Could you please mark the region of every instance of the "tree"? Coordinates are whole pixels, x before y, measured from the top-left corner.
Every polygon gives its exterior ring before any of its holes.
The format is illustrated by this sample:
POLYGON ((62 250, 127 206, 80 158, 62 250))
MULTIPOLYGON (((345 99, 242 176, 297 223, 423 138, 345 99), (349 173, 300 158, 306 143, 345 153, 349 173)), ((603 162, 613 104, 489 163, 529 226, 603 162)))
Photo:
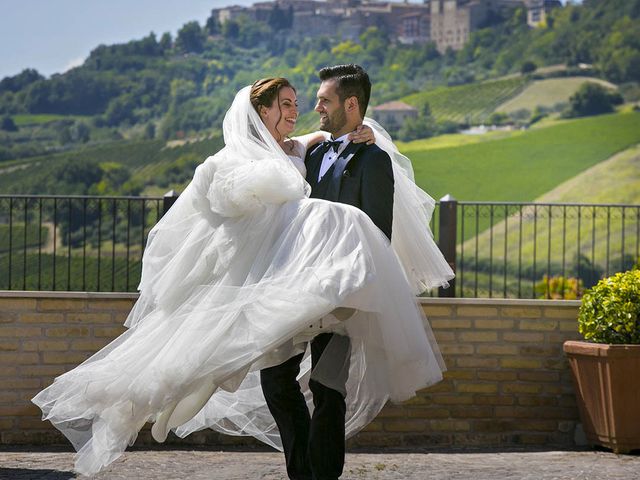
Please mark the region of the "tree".
POLYGON ((431 108, 428 102, 424 102, 420 107, 420 108, 419 112, 422 117, 426 118, 430 118, 432 115, 431 108))
POLYGON ((601 85, 591 82, 584 82, 578 89, 569 99, 570 105, 566 116, 571 117, 587 116, 608 113, 613 111, 615 105, 621 103, 622 99, 619 93, 610 91, 601 85))
POLYGON ((135 121, 134 110, 135 105, 132 97, 126 94, 112 100, 109 104, 105 113, 105 121, 108 126, 117 126, 127 120, 131 121, 132 123, 135 121))
POLYGON ((77 142, 86 143, 90 140, 90 129, 86 122, 78 121, 73 124, 70 131, 72 140, 77 142))
POLYGON ((161 50, 164 52, 171 50, 173 43, 171 33, 167 32, 165 32, 162 36, 159 43, 161 50))
POLYGON ((190 80, 176 79, 171 82, 170 88, 171 96, 171 105, 174 106, 180 105, 189 99, 198 96, 198 87, 196 83, 190 80))
POLYGON ((154 56, 161 55, 163 52, 161 47, 156 38, 155 33, 151 32, 148 36, 138 41, 132 42, 132 49, 134 54, 138 54, 146 56, 154 56))
POLYGON ((531 60, 527 60, 522 64, 521 69, 521 73, 524 75, 531 73, 532 73, 537 69, 537 65, 532 61, 531 60))
POLYGON ((151 139, 155 138, 156 132, 156 128, 154 123, 152 122, 148 122, 145 127, 144 132, 144 138, 147 139, 151 139))
POLYGON ((3 78, 0 82, 0 93, 8 91, 14 93, 19 91, 31 84, 37 81, 46 79, 34 69, 26 69, 17 75, 3 78))
POLYGON ((105 162, 100 164, 101 174, 101 178, 92 186, 92 190, 99 195, 116 195, 120 193, 122 186, 131 178, 131 173, 126 166, 116 162, 105 162))
POLYGON ((640 81, 640 22, 631 20, 629 17, 625 17, 616 22, 611 32, 604 41, 599 53, 599 64, 606 77, 612 81, 617 82, 640 81))
POLYGON ((431 117, 420 117, 406 119, 398 132, 398 137, 403 141, 409 141, 419 139, 432 137, 436 131, 436 127, 431 117))
POLYGON ((347 40, 340 43, 331 49, 331 53, 338 63, 348 63, 353 60, 353 57, 359 55, 363 52, 363 48, 361 45, 350 40, 347 40))
POLYGON ((509 117, 506 113, 502 112, 493 112, 489 118, 489 123, 493 125, 502 125, 508 122, 509 118, 509 117))
POLYGON ((271 29, 265 22, 255 21, 244 15, 237 18, 238 32, 236 42, 241 46, 245 48, 254 48, 266 44, 267 40, 273 35, 273 31, 271 29))
POLYGON ((86 160, 79 162, 73 158, 59 163, 50 170, 48 175, 41 179, 43 182, 41 192, 46 193, 73 194, 86 194, 91 186, 101 180, 103 172, 96 160, 86 160))
POLYGON ((228 20, 222 24, 222 32, 224 37, 230 40, 234 40, 238 38, 240 30, 240 27, 237 21, 233 20, 228 20))
POLYGON ((7 115, 5 115, 4 117, 3 115, 0 125, 0 130, 6 131, 9 132, 14 132, 18 131, 18 128, 15 123, 11 116, 7 115))
POLYGON ((220 34, 222 30, 221 27, 220 23, 217 17, 214 17, 212 14, 207 20, 205 25, 205 29, 208 35, 212 36, 220 34))
POLYGON ((57 134, 57 139, 60 145, 65 146, 73 141, 71 134, 71 130, 70 126, 71 122, 64 120, 65 121, 56 122, 55 127, 54 127, 57 134))
POLYGON ((390 42, 387 34, 376 27, 370 27, 362 33, 359 38, 362 45, 367 55, 374 59, 377 63, 381 64, 384 62, 386 50, 390 42))
POLYGON ((596 264, 592 263, 588 257, 582 254, 576 254, 573 261, 572 265, 569 269, 568 275, 574 276, 580 278, 584 283, 585 288, 590 288, 596 284, 603 276, 603 270, 596 264))
POLYGON ((425 61, 430 61, 434 60, 439 59, 441 55, 437 48, 437 44, 432 41, 428 41, 424 46, 424 57, 425 61))
POLYGON ((198 22, 196 20, 185 24, 178 32, 176 40, 176 48, 183 53, 201 53, 204 49, 205 36, 198 22))

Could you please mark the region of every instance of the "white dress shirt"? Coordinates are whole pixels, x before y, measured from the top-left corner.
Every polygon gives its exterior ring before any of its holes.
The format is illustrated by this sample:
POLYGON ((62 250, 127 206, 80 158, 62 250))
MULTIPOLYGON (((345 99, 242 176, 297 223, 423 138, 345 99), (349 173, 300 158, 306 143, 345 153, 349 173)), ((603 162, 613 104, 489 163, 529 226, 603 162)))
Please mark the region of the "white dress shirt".
POLYGON ((322 180, 321 179, 335 162, 350 142, 348 139, 348 133, 334 140, 343 142, 342 143, 336 152, 331 148, 326 152, 323 158, 320 168, 319 172, 318 181, 322 180))
MULTIPOLYGON (((311 324, 304 330, 296 335, 293 340, 294 345, 310 341, 316 336, 322 333, 337 333, 343 335, 348 335, 343 323, 330 313, 324 317, 311 324)), ((332 141, 341 141, 342 143, 339 147, 337 152, 330 148, 324 155, 319 172, 318 181, 322 178, 335 162, 350 142, 348 139, 348 134, 346 134, 332 141)))

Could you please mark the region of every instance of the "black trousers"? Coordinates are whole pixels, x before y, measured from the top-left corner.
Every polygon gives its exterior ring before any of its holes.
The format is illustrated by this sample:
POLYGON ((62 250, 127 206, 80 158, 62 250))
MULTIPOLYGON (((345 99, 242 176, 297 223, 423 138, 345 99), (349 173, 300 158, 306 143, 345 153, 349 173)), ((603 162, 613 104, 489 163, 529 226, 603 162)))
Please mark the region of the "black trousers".
MULTIPOLYGON (((311 417, 296 377, 299 373, 303 354, 299 354, 279 365, 261 370, 261 384, 268 407, 276 422, 282 439, 288 476, 292 480, 337 480, 342 473, 345 456, 345 420, 346 406, 343 394, 311 379, 309 385, 313 395, 314 411, 311 417)), ((311 343, 312 365, 314 368, 322 353, 335 334, 325 333, 314 338, 311 343)), ((337 350, 347 363, 350 352, 348 336, 337 339, 343 347, 337 350)), ((332 348, 332 354, 337 353, 332 348)))

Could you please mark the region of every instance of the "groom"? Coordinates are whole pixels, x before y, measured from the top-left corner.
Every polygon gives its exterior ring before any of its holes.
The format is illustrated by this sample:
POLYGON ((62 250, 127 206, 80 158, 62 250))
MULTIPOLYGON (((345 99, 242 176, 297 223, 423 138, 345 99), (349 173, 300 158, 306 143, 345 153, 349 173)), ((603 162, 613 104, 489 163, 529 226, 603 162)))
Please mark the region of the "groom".
MULTIPOLYGON (((312 189, 311 197, 349 204, 361 209, 387 237, 391 239, 394 184, 391 161, 388 155, 376 145, 350 143, 346 136, 362 124, 370 97, 371 85, 368 75, 360 66, 351 64, 323 68, 319 73, 321 84, 317 94, 316 110, 320 115, 320 129, 331 133, 331 140, 310 147, 306 156, 307 180, 312 189)), ((342 367, 331 381, 331 388, 311 378, 309 385, 313 395, 314 412, 310 415, 296 378, 299 372, 303 354, 298 355, 281 364, 261 371, 261 382, 267 404, 278 426, 283 444, 288 475, 291 480, 337 480, 342 473, 345 456, 345 395, 351 344, 339 325, 319 331, 311 340, 312 367, 316 365, 327 345, 331 342, 331 360, 342 367)), ((337 318, 345 314, 345 309, 334 313, 337 318)))

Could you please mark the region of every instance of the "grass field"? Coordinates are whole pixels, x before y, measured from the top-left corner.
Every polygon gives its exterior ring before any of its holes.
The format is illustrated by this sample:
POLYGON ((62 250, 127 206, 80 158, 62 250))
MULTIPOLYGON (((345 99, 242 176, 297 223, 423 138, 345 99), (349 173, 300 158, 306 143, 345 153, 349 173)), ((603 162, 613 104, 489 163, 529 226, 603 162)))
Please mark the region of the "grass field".
POLYGON ((526 86, 522 92, 497 107, 495 111, 510 113, 522 109, 533 111, 537 106, 552 107, 557 103, 568 102, 571 95, 584 83, 588 82, 597 83, 612 89, 616 89, 616 86, 600 79, 587 77, 563 77, 537 80, 526 86))
POLYGON ((552 190, 536 198, 536 202, 582 203, 587 196, 590 203, 612 203, 640 205, 640 144, 625 150, 602 162, 561 184, 552 190))
MULTIPOLYGON (((467 145, 420 150, 411 148, 405 149, 414 166, 417 183, 435 198, 440 198, 448 193, 459 200, 476 201, 531 201, 585 170, 640 141, 640 112, 605 115, 574 120, 543 128, 517 133, 506 138, 472 143, 467 145)), ((583 201, 589 202, 588 196, 583 201)))
POLYGON ((524 134, 523 130, 512 130, 510 131, 504 130, 502 131, 491 131, 481 135, 455 134, 447 134, 429 138, 407 142, 395 141, 396 144, 400 151, 408 155, 414 152, 422 152, 429 150, 458 147, 466 145, 472 145, 485 142, 509 138, 524 134))
MULTIPOLYGON (((458 270, 463 283, 473 284, 477 271, 480 290, 489 291, 491 281, 495 296, 506 283, 507 290, 513 294, 513 278, 525 278, 539 281, 547 271, 552 275, 575 276, 578 272, 578 255, 582 256, 603 276, 627 269, 638 260, 640 253, 640 163, 640 145, 636 145, 585 171, 536 199, 542 205, 523 207, 481 207, 479 218, 474 218, 475 209, 469 209, 464 213, 465 231, 459 233, 468 239, 458 248, 458 257, 464 264, 464 268, 458 270), (635 205, 628 207, 613 206, 609 207, 550 206, 543 203, 587 203, 598 203, 635 205), (493 228, 488 228, 487 216, 493 217, 493 228), (479 234, 475 235, 477 222, 479 234)), ((523 280, 529 295, 535 282, 523 280)))
POLYGON ((38 232, 38 225, 29 225, 26 230, 24 224, 18 225, 12 225, 11 230, 7 224, 0 224, 0 253, 11 251, 17 251, 25 248, 33 248, 39 245, 44 245, 48 236, 49 230, 46 226, 42 226, 38 232))
POLYGON ((499 105, 516 96, 525 88, 529 81, 524 77, 518 77, 451 87, 442 87, 429 91, 413 94, 399 99, 420 109, 424 103, 428 103, 432 114, 438 121, 447 120, 458 122, 477 123, 486 121, 499 105))
POLYGON ((37 125, 41 125, 60 120, 70 120, 89 119, 92 117, 87 117, 76 115, 40 114, 20 114, 11 116, 14 122, 18 127, 37 125))

